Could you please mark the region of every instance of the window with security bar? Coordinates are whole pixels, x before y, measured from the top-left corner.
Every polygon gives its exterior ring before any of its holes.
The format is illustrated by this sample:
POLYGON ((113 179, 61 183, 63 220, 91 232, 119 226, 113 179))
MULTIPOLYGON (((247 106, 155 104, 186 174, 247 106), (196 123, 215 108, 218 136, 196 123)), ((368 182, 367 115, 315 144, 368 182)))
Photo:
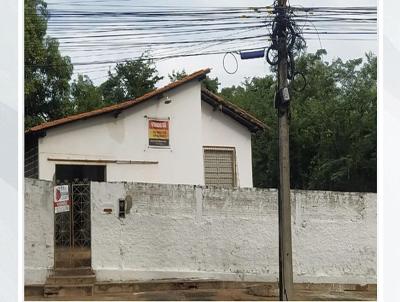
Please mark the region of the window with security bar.
POLYGON ((217 186, 222 187, 231 188, 236 186, 236 159, 235 148, 221 147, 204 147, 204 159, 205 181, 205 185, 217 186))

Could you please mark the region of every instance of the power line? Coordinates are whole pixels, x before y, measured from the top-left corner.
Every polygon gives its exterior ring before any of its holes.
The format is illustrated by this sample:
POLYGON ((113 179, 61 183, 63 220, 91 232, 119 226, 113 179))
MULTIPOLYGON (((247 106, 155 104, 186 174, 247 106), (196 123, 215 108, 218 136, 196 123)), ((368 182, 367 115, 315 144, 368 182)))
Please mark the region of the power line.
MULTIPOLYGON (((94 3, 70 0, 71 2, 48 3, 48 34, 58 40, 60 50, 71 54, 86 52, 82 55, 72 56, 74 66, 83 72, 94 72, 98 68, 103 69, 108 65, 140 58, 141 53, 151 50, 150 60, 159 61, 177 58, 213 55, 236 51, 267 48, 268 27, 272 24, 272 7, 218 7, 206 6, 202 7, 184 6, 139 6, 128 0, 124 0, 117 5, 111 4, 104 0, 98 0, 94 3), (84 59, 96 57, 96 60, 75 60, 84 59), (252 35, 244 34, 252 30, 252 35), (110 55, 112 59, 102 58, 110 55), (119 55, 125 56, 122 58, 115 58, 119 55), (70 9, 64 5, 71 5, 70 9)), ((317 40, 358 41, 371 41, 376 37, 376 7, 288 7, 287 11, 292 14, 293 20, 298 23, 305 22, 302 31, 307 40, 317 40)), ((36 64, 27 67, 49 67, 58 65, 36 64)), ((28 41, 25 46, 30 46, 28 41)), ((26 17, 30 16, 28 11, 26 17)))

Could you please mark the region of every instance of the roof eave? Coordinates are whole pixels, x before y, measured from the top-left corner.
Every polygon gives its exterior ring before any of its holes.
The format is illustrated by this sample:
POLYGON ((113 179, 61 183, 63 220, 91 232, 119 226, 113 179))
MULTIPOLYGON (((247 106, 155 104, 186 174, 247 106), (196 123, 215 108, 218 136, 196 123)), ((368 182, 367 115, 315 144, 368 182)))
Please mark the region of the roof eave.
POLYGON ((241 124, 246 127, 253 133, 259 132, 269 128, 267 125, 256 118, 236 105, 230 102, 223 99, 215 94, 204 88, 202 90, 202 97, 206 102, 212 106, 222 106, 221 111, 229 116, 234 119, 241 124))
POLYGON ((192 81, 197 79, 202 80, 211 70, 210 68, 206 68, 195 72, 191 74, 180 80, 176 81, 158 89, 156 89, 142 96, 135 99, 125 101, 121 103, 98 109, 88 112, 78 114, 55 120, 38 125, 26 130, 25 133, 26 135, 40 131, 41 131, 67 124, 77 121, 86 119, 106 114, 124 110, 144 101, 145 101, 176 88, 184 84, 192 81))

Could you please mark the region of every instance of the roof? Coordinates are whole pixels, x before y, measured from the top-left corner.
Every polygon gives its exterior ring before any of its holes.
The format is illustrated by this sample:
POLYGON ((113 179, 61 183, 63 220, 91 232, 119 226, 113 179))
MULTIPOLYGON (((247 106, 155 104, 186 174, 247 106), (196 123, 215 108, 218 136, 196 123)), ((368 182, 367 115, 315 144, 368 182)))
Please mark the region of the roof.
MULTIPOLYGON (((210 68, 206 68, 197 71, 179 80, 169 84, 161 88, 152 91, 140 97, 122 102, 114 105, 108 106, 87 112, 72 115, 59 119, 43 123, 33 127, 25 131, 26 134, 30 134, 39 133, 48 129, 74 122, 109 113, 115 113, 117 114, 123 110, 127 109, 152 98, 161 95, 165 92, 169 91, 195 79, 202 79, 210 72, 210 68)), ((209 102, 217 103, 222 106, 222 111, 246 126, 252 131, 255 131, 266 128, 266 125, 239 107, 225 100, 205 89, 202 89, 202 98, 209 102)))
POLYGON ((134 106, 170 90, 180 86, 190 81, 201 78, 210 72, 210 68, 199 70, 179 80, 169 84, 161 88, 152 91, 143 95, 143 96, 133 99, 124 101, 114 105, 108 106, 91 111, 68 116, 63 118, 43 123, 33 127, 25 131, 25 133, 29 133, 40 132, 44 130, 76 121, 86 119, 91 117, 98 116, 103 114, 115 112, 119 112, 123 110, 134 106))
POLYGON ((259 130, 263 130, 269 127, 261 121, 243 109, 236 105, 226 100, 206 89, 202 88, 201 92, 203 100, 208 103, 212 106, 219 109, 222 112, 226 114, 248 128, 251 132, 256 132, 259 130))

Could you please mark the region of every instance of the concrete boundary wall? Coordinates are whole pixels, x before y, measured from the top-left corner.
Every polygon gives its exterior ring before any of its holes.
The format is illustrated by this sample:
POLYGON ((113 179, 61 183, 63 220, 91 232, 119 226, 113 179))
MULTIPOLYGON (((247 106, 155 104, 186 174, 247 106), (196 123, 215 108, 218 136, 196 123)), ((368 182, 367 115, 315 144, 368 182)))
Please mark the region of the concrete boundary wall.
POLYGON ((53 198, 53 182, 25 178, 24 211, 24 248, 25 284, 44 284, 48 275, 54 264, 54 221, 53 198))
MULTIPOLYGON (((264 281, 269 282, 278 280, 278 211, 276 190, 244 188, 232 190, 185 185, 146 184, 140 183, 92 183, 92 266, 99 281, 121 281, 169 278, 207 278, 224 280, 264 281), (118 202, 119 198, 125 199, 129 208, 125 218, 118 218, 118 202), (112 209, 111 215, 106 213, 104 209, 112 209)), ((353 283, 357 284, 376 283, 376 194, 314 191, 292 191, 293 250, 294 282, 331 283, 353 283)))
MULTIPOLYGON (((134 183, 100 183, 92 182, 91 190, 92 266, 98 281, 125 281, 176 278, 188 278, 276 282, 278 278, 278 211, 276 190, 245 188, 231 190, 196 186, 134 183), (118 201, 121 197, 127 201, 126 218, 118 218, 118 201)), ((359 284, 376 283, 376 194, 314 191, 292 191, 293 257, 295 282, 359 284)), ((54 265, 54 243, 53 182, 25 179, 25 284, 43 284, 54 265)))

